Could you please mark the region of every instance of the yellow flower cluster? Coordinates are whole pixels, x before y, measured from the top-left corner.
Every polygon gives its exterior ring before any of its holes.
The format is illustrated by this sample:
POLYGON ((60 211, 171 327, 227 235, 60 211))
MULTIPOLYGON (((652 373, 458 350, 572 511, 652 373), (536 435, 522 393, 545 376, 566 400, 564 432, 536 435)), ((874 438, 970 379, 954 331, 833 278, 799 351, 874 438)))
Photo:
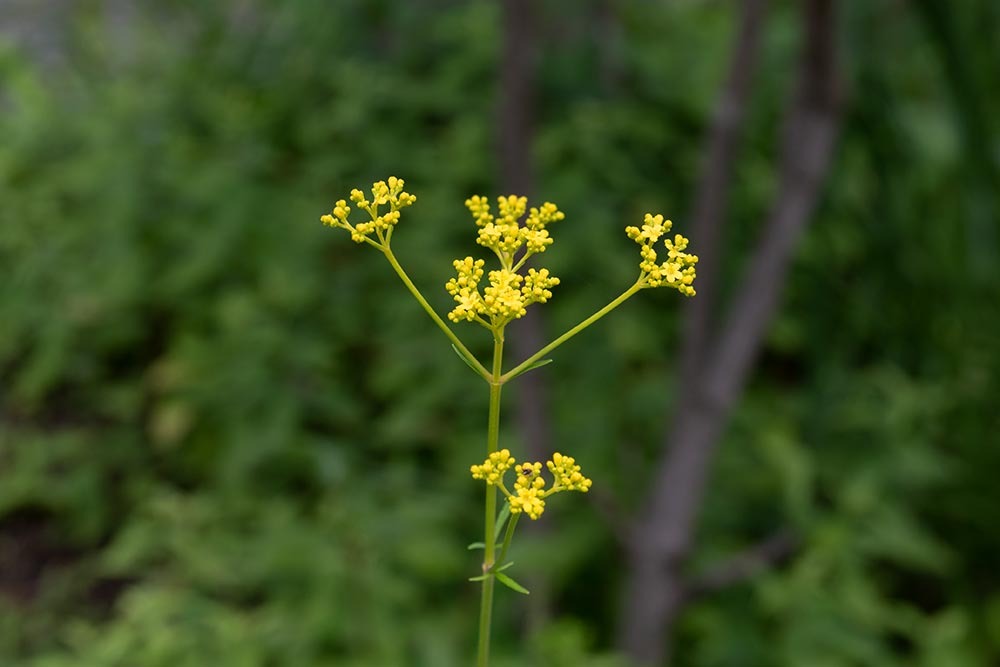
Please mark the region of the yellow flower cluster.
POLYGON ((542 464, 538 462, 526 462, 516 466, 517 475, 512 492, 507 489, 503 481, 503 476, 516 462, 507 448, 493 453, 480 465, 471 466, 472 478, 484 480, 488 484, 498 486, 508 499, 511 514, 525 513, 532 519, 538 519, 545 510, 545 498, 562 491, 588 492, 593 481, 583 476, 573 458, 557 453, 545 464, 554 477, 552 485, 547 489, 545 479, 541 476, 542 464))
POLYGON ((485 480, 490 485, 496 485, 501 481, 504 474, 516 461, 511 455, 509 450, 505 448, 489 455, 482 465, 475 465, 471 466, 472 478, 485 480))
POLYGON ((545 493, 546 481, 540 476, 541 466, 539 462, 525 463, 517 468, 518 475, 514 485, 514 494, 508 496, 511 514, 524 513, 534 520, 538 519, 544 511, 545 505, 544 498, 551 493, 545 493))
POLYGON ((585 477, 581 474, 579 465, 577 465, 573 457, 565 456, 557 452, 553 454, 552 460, 547 462, 547 466, 549 470, 554 476, 555 484, 569 490, 574 490, 583 492, 587 492, 592 484, 592 480, 585 477))
POLYGON ((404 181, 393 176, 386 181, 377 181, 371 188, 371 201, 360 189, 352 189, 350 196, 351 201, 370 215, 370 221, 358 223, 352 226, 347 220, 352 209, 345 200, 338 200, 332 212, 321 217, 321 221, 326 225, 345 229, 350 232, 352 240, 358 243, 367 242, 379 246, 384 246, 391 235, 392 228, 399 222, 401 209, 411 205, 416 201, 416 196, 403 191, 404 181), (389 210, 380 214, 379 207, 389 205, 389 210), (377 238, 377 242, 371 238, 372 233, 377 238))
POLYGON ((678 233, 673 239, 666 239, 664 244, 668 252, 668 260, 662 263, 657 263, 658 257, 657 252, 653 246, 659 239, 670 231, 673 223, 669 220, 664 220, 663 215, 646 213, 642 228, 632 226, 626 227, 626 234, 640 246, 641 257, 640 268, 644 287, 670 286, 687 296, 695 296, 693 285, 696 275, 695 265, 698 261, 698 256, 685 253, 689 240, 678 233))
POLYGON ((564 219, 565 215, 552 203, 546 202, 541 207, 528 209, 526 197, 512 196, 498 197, 497 216, 493 215, 487 198, 476 195, 465 202, 479 228, 477 243, 494 251, 500 261, 501 267, 488 273, 488 284, 480 290, 480 283, 485 273, 485 261, 469 257, 453 262, 457 275, 446 283, 446 289, 458 304, 448 315, 452 321, 475 321, 488 328, 495 330, 526 314, 526 308, 533 303, 545 303, 552 295, 551 288, 559 284, 559 279, 551 275, 547 269, 529 269, 525 275, 519 272, 529 256, 543 252, 552 242, 547 227, 550 223, 564 219), (523 226, 519 221, 527 213, 523 226))

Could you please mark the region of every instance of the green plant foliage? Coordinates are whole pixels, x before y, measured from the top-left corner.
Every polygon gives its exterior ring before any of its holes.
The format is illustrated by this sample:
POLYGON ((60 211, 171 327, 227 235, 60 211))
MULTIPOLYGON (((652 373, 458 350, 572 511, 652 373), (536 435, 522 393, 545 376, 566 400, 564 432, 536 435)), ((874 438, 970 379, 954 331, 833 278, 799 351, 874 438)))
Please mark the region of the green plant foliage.
MULTIPOLYGON (((478 587, 465 581, 482 554, 460 548, 480 536, 482 488, 467 477, 482 448, 480 386, 390 272, 315 221, 345 187, 398 173, 420 197, 393 248, 439 314, 448 312, 451 259, 474 252, 461 202, 473 192, 494 192, 500 26, 496 2, 142 1, 120 26, 96 2, 76 2, 60 25, 61 60, 38 58, 15 30, 0 51, 0 664, 21 667, 298 667, 449 667, 469 664, 478 587)), ((751 384, 720 447, 701 521, 692 573, 786 526, 801 540, 789 563, 693 604, 680 622, 673 665, 959 667, 1000 662, 1000 518, 995 476, 1000 467, 1000 250, 996 80, 998 11, 989 0, 942 3, 842 2, 845 107, 837 156, 819 210, 803 241, 751 384)), ((558 202, 567 215, 546 264, 563 279, 542 324, 550 338, 605 303, 634 278, 633 244, 619 232, 649 209, 669 212, 682 234, 732 36, 733 12, 728 3, 613 2, 618 31, 600 32, 597 4, 537 3, 544 39, 538 65, 534 152, 538 198, 558 202)), ((554 447, 564 444, 626 512, 643 502, 673 397, 679 323, 673 295, 648 292, 557 350, 552 363, 525 376, 546 381, 554 447)), ((511 549, 529 596, 500 596, 495 632, 498 665, 619 667, 613 645, 623 559, 593 505, 567 502, 551 525, 511 549), (516 611, 548 600, 551 618, 516 611)), ((792 2, 772 8, 729 211, 725 289, 739 278, 773 194, 781 108, 798 50, 792 2)), ((486 359, 490 340, 469 335, 471 350, 486 359)), ((503 441, 517 443, 515 424, 504 422, 503 441)))

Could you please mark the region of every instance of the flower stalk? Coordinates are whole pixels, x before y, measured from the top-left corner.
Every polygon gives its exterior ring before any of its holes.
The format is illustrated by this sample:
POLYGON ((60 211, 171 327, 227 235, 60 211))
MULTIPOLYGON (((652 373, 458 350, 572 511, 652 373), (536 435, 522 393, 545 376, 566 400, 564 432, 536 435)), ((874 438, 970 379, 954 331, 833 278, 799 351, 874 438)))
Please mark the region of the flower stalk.
POLYGON ((356 243, 365 243, 380 250, 402 282, 474 372, 489 384, 489 403, 485 461, 469 468, 474 479, 485 481, 484 542, 469 547, 483 547, 482 573, 470 579, 482 583, 477 660, 478 667, 489 667, 494 590, 497 581, 521 593, 529 592, 503 571, 513 564, 506 561, 520 515, 525 514, 533 521, 543 515, 548 497, 564 491, 588 492, 593 482, 583 475, 574 458, 555 452, 545 464, 552 484, 542 475, 542 462, 517 462, 508 449, 498 447, 502 386, 524 372, 550 361, 543 358, 647 287, 670 286, 685 296, 693 296, 697 257, 685 252, 689 241, 679 234, 664 242, 668 259, 660 263, 654 244, 671 229, 672 223, 661 215, 646 214, 642 227, 626 226, 626 234, 640 246, 640 274, 635 283, 602 308, 586 318, 513 368, 503 373, 504 330, 511 321, 524 316, 529 305, 547 302, 559 280, 546 269, 524 268, 531 257, 544 253, 552 242, 548 227, 566 216, 550 202, 528 209, 526 198, 513 195, 499 198, 496 215, 485 197, 475 196, 465 201, 478 229, 476 243, 493 252, 500 267, 486 272, 486 260, 469 257, 452 262, 456 274, 444 287, 457 304, 447 315, 452 322, 472 321, 491 331, 494 343, 491 369, 487 369, 434 310, 404 270, 389 246, 402 209, 413 204, 417 198, 403 190, 403 180, 393 177, 373 184, 370 199, 359 189, 352 190, 350 200, 371 218, 353 225, 349 220, 351 209, 346 200, 337 201, 331 213, 321 217, 323 224, 347 230, 356 243), (498 516, 498 488, 506 504, 500 518, 508 521, 497 558, 498 516), (504 482, 504 476, 513 468, 515 480, 509 488, 504 482))
MULTIPOLYGON (((487 667, 489 660, 489 655, 493 598, 495 578, 489 575, 495 563, 494 556, 495 552, 497 488, 492 485, 486 485, 485 496, 484 557, 482 567, 485 577, 482 582, 477 667, 487 667)), ((503 350, 503 329, 494 334, 492 372, 490 384, 487 438, 487 456, 497 451, 499 436, 499 422, 502 384, 499 380, 501 374, 503 350)))

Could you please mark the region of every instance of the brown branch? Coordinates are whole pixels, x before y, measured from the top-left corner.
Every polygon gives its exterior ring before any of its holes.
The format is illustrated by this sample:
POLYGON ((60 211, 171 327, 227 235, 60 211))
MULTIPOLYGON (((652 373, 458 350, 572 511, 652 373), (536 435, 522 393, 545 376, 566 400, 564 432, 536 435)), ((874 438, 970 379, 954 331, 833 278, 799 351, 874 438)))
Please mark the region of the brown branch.
POLYGON ((503 35, 497 115, 498 143, 501 185, 511 193, 529 195, 533 185, 532 163, 530 154, 533 134, 534 82, 534 67, 535 51, 534 26, 530 0, 505 0, 502 4, 503 35))
POLYGON ((598 50, 598 79, 605 94, 613 94, 620 90, 623 81, 624 65, 622 55, 625 50, 625 39, 617 0, 598 0, 591 11, 592 27, 592 38, 598 50))
MULTIPOLYGON (((531 149, 533 141, 534 77, 536 46, 534 19, 531 0, 504 0, 502 4, 503 35, 499 93, 498 98, 497 143, 500 167, 499 180, 505 194, 532 195, 534 181, 531 149)), ((548 394, 544 373, 537 372, 521 376, 515 386, 515 413, 518 432, 525 445, 526 460, 546 460, 551 454, 551 429, 547 407, 548 394)), ((543 322, 538 310, 530 309, 524 317, 511 324, 509 337, 511 356, 517 359, 527 358, 546 344, 543 322)), ((532 591, 525 620, 526 632, 531 635, 551 614, 551 597, 544 579, 531 579, 528 583, 532 591)), ((525 529, 529 534, 540 535, 547 531, 551 518, 545 517, 542 521, 530 523, 525 529)))
MULTIPOLYGON (((506 194, 530 195, 533 188, 533 171, 530 151, 532 142, 534 31, 530 3, 526 0, 504 0, 503 5, 503 40, 498 103, 497 144, 500 166, 499 181, 506 194)), ((545 394, 541 375, 525 375, 518 384, 516 409, 518 426, 527 446, 529 459, 545 458, 546 444, 549 440, 546 415, 543 409, 545 394)), ((526 317, 512 326, 511 347, 516 358, 526 358, 545 344, 536 310, 530 310, 526 317)))
POLYGON ((614 537, 618 546, 622 548, 627 548, 631 534, 631 518, 619 502, 615 494, 603 488, 595 487, 588 492, 586 496, 591 505, 598 514, 614 537))
MULTIPOLYGON (((725 198, 736 150, 737 142, 759 49, 760 31, 766 8, 766 0, 749 0, 742 5, 735 47, 730 60, 729 71, 707 141, 706 156, 694 208, 692 236, 700 257, 698 289, 700 293, 685 311, 686 322, 682 346, 681 377, 695 379, 703 340, 707 339, 710 305, 714 299, 714 278, 705 285, 704 278, 718 269, 717 248, 725 198)), ((653 659, 663 650, 658 635, 665 625, 667 612, 672 604, 670 582, 665 580, 660 554, 665 550, 645 541, 641 530, 652 522, 639 518, 627 543, 629 554, 629 571, 625 589, 618 640, 619 647, 637 660, 653 659)), ((677 414, 683 415, 682 406, 678 406, 677 414)), ((659 485, 670 483, 663 479, 659 485)))
POLYGON ((790 532, 782 530, 710 567, 703 572, 691 578, 685 587, 684 603, 688 604, 706 595, 732 586, 748 580, 764 571, 782 564, 790 559, 799 548, 799 540, 790 532))
MULTIPOLYGON (((694 360, 684 360, 681 366, 690 369, 681 403, 656 474, 653 490, 631 542, 630 571, 620 640, 623 649, 641 664, 664 664, 669 655, 669 632, 686 599, 682 566, 691 548, 714 449, 737 399, 742 392, 765 331, 775 311, 796 241, 812 214, 832 152, 837 124, 833 0, 810 0, 805 4, 802 60, 796 92, 791 99, 786 118, 778 191, 760 240, 726 318, 725 325, 713 346, 703 347, 694 360)), ((703 267, 699 267, 699 282, 704 280, 703 267)))
POLYGON ((711 335, 712 315, 716 307, 723 222, 725 217, 733 168, 740 141, 752 79, 757 65, 762 25, 766 14, 767 0, 746 0, 742 6, 738 32, 726 82, 716 106, 691 217, 691 247, 696 248, 699 257, 698 296, 686 304, 681 355, 680 377, 686 380, 695 378, 711 335))
MULTIPOLYGON (((503 4, 503 55, 501 63, 498 120, 498 145, 501 187, 508 193, 530 196, 533 189, 533 175, 531 148, 533 136, 534 72, 533 64, 535 53, 534 23, 529 0, 505 0, 503 4)), ((518 427, 526 446, 528 460, 543 460, 550 455, 551 431, 546 409, 547 393, 542 372, 524 375, 517 383, 515 408, 518 427)), ((510 347, 514 358, 524 360, 546 344, 541 318, 537 309, 530 309, 525 316, 511 324, 510 347)))

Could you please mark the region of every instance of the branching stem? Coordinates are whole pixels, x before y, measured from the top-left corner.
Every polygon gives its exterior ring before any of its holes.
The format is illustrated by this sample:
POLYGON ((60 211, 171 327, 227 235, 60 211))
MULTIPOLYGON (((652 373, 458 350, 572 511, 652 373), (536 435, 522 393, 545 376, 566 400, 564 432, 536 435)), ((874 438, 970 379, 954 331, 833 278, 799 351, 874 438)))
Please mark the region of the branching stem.
POLYGON ((530 366, 585 329, 612 311, 640 290, 643 286, 643 281, 641 277, 638 281, 611 302, 557 338, 530 357, 506 373, 500 378, 500 382, 504 383, 523 372, 530 366))
POLYGON ((474 368, 481 377, 488 382, 493 382, 492 377, 485 367, 467 348, 457 336, 433 309, 403 269, 388 246, 384 245, 380 248, 393 268, 410 292, 431 318, 454 345, 473 364, 474 368))
POLYGON ((512 514, 509 519, 507 525, 504 538, 499 557, 496 560, 496 564, 500 566, 504 565, 506 561, 506 557, 513 537, 520 514, 512 514))

